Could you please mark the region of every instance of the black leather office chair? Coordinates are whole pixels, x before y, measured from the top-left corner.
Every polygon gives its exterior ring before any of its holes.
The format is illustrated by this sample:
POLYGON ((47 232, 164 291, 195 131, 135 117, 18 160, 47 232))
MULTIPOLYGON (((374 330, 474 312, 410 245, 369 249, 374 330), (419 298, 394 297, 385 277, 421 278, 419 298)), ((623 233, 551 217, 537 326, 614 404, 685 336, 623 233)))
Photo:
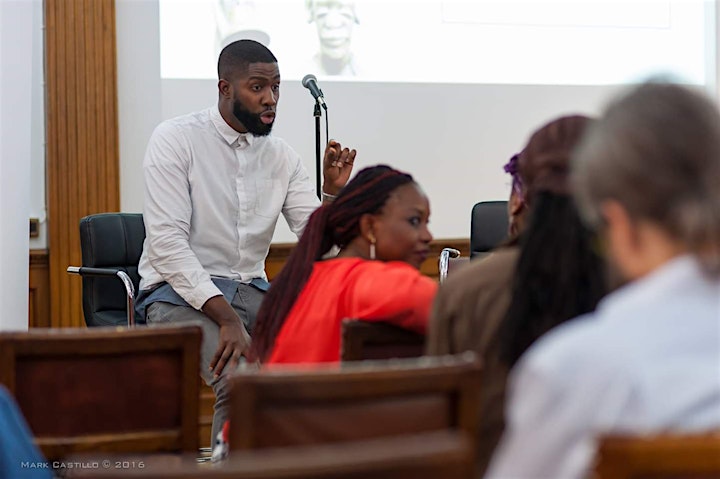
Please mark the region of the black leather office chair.
POLYGON ((472 210, 471 221, 470 250, 471 259, 481 256, 485 254, 498 246, 507 239, 509 223, 508 216, 508 201, 485 201, 475 204, 472 210))
POLYGON ((79 274, 83 277, 82 282, 83 312, 87 326, 114 326, 134 324, 134 299, 139 283, 138 264, 142 251, 145 234, 144 222, 141 214, 133 213, 102 213, 84 217, 80 221, 80 238, 82 254, 82 267, 69 267, 67 272, 79 274))

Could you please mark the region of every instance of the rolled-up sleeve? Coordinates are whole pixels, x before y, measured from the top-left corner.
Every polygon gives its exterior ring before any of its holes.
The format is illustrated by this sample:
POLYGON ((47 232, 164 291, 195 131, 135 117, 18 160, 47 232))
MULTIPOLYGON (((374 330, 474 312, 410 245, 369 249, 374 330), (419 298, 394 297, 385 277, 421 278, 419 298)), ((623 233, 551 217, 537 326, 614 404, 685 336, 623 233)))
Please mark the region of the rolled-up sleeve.
POLYGON ((287 194, 283 205, 282 212, 288 224, 291 231, 299 238, 303 231, 312 212, 320 206, 320 202, 316 195, 313 183, 298 154, 288 146, 288 156, 289 182, 287 194))

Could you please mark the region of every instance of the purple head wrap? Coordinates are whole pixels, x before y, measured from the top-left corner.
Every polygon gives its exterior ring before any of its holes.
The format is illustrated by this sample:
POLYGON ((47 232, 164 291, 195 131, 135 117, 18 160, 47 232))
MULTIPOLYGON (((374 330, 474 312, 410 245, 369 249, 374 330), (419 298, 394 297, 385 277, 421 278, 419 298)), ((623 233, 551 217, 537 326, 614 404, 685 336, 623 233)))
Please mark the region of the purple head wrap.
POLYGON ((505 164, 503 168, 506 173, 510 174, 512 178, 512 182, 511 187, 513 192, 518 195, 522 196, 522 181, 519 174, 519 159, 520 153, 517 153, 511 157, 509 161, 505 164))

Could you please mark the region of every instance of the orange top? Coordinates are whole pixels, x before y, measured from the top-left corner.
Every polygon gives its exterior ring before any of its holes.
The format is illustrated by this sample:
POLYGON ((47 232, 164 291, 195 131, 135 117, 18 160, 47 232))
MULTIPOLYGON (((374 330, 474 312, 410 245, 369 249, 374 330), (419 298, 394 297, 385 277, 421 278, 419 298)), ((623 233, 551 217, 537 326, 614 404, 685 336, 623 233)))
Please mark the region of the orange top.
POLYGON ((344 318, 384 321, 425 334, 432 303, 438 287, 437 283, 406 263, 397 261, 390 262, 372 261, 356 258, 336 258, 315 263, 311 275, 287 317, 276 338, 272 352, 266 364, 336 362, 340 360, 341 323, 344 318))

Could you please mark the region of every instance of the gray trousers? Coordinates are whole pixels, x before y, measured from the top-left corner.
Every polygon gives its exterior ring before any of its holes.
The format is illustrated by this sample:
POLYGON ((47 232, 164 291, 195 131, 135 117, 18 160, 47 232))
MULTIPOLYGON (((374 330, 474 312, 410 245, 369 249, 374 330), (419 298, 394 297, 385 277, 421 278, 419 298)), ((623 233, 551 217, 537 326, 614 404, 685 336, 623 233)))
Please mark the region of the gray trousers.
MULTIPOLYGON (((219 340, 219 328, 217 324, 200 311, 191 307, 179 306, 160 301, 151 303, 147 308, 146 320, 149 327, 155 324, 186 323, 190 322, 199 325, 202 329, 202 339, 200 355, 200 375, 205 382, 214 389, 215 397, 214 411, 212 427, 211 445, 215 444, 216 437, 228 417, 229 397, 228 376, 234 372, 225 367, 222 373, 217 379, 213 378, 213 372, 209 370, 210 363, 217 349, 219 340)), ((252 330, 264 293, 252 286, 240 283, 231 304, 242 320, 248 332, 252 334, 252 330)))

